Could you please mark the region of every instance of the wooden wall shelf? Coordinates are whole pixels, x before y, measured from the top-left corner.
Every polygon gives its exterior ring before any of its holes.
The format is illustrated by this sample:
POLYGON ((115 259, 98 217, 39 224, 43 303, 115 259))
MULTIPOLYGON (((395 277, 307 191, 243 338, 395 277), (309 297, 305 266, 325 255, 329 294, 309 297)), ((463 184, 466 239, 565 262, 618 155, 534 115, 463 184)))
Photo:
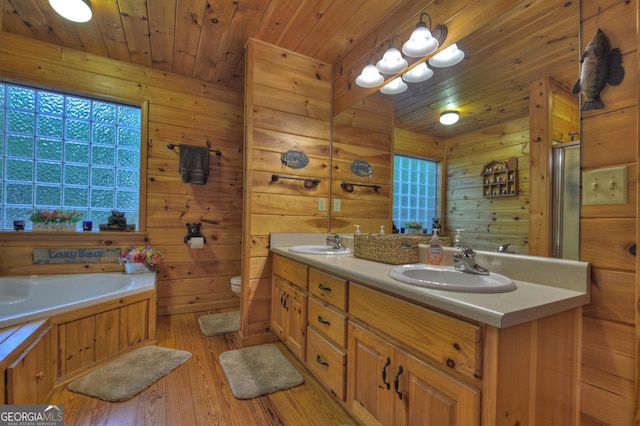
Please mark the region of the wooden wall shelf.
POLYGON ((482 189, 484 197, 489 198, 514 197, 518 195, 518 169, 517 158, 511 157, 505 161, 494 160, 484 166, 482 170, 482 189))

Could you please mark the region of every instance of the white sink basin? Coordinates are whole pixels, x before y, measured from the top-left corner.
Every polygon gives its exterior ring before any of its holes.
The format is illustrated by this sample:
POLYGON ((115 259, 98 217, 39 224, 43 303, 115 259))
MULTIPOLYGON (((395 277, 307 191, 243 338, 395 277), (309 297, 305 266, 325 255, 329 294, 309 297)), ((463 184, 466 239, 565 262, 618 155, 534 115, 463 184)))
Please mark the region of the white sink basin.
POLYGON ((423 264, 409 264, 393 267, 388 274, 391 278, 404 283, 428 288, 451 291, 481 293, 494 293, 514 291, 517 287, 516 284, 509 278, 500 274, 490 273, 487 275, 482 275, 463 272, 457 270, 451 266, 435 266, 423 264))
POLYGON ((304 254, 327 255, 345 255, 353 253, 349 248, 344 248, 338 249, 332 246, 324 245, 299 245, 297 246, 293 246, 289 248, 289 251, 292 252, 304 254))

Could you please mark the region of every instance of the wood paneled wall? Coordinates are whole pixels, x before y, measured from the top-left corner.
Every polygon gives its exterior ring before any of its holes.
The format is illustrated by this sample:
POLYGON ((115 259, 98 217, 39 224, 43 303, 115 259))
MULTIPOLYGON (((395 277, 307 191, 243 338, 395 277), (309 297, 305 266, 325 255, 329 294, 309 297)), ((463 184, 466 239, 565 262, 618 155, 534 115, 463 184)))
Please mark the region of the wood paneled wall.
POLYGON ((361 233, 378 233, 381 226, 385 226, 385 230, 390 233, 391 229, 393 175, 393 98, 379 93, 370 96, 334 117, 333 128, 331 174, 332 178, 331 199, 340 199, 341 207, 338 212, 331 201, 331 231, 341 233, 353 233, 355 229, 354 225, 360 225, 361 233), (355 160, 364 160, 371 165, 373 172, 370 177, 359 177, 352 172, 351 165, 355 160), (354 190, 350 193, 341 187, 342 182, 353 183, 361 185, 379 185, 378 191, 374 191, 371 187, 354 186, 354 190))
POLYGON ((612 46, 622 49, 625 80, 618 86, 606 86, 601 94, 606 108, 583 112, 581 123, 581 170, 621 166, 628 166, 628 200, 626 204, 597 205, 581 205, 580 259, 591 263, 593 280, 591 288, 592 303, 584 309, 582 367, 582 403, 583 425, 623 425, 640 424, 639 399, 639 381, 640 317, 638 313, 640 286, 638 279, 638 258, 631 250, 638 242, 637 212, 638 208, 637 168, 638 164, 638 0, 582 1, 581 20, 582 50, 590 40, 597 26, 605 32, 612 46))
POLYGON ((141 227, 147 234, 85 233, 40 238, 31 233, 0 233, 0 275, 16 274, 72 273, 123 270, 119 264, 32 265, 31 250, 36 247, 121 246, 143 243, 146 239, 165 254, 165 264, 159 268, 158 289, 158 314, 220 309, 240 305, 230 291, 229 278, 240 273, 241 235, 243 132, 243 94, 198 81, 59 47, 3 32, 2 56, 0 71, 2 77, 13 81, 139 105, 148 104, 147 157, 143 162, 147 198, 144 202, 141 227), (212 155, 209 178, 206 185, 183 184, 178 173, 178 151, 166 148, 167 142, 203 145, 209 143, 223 152, 220 159, 212 155), (190 250, 183 240, 188 222, 200 222, 207 241, 204 250, 190 250))
POLYGON ((521 119, 512 121, 446 140, 446 179, 444 224, 445 234, 453 238, 456 229, 463 229, 463 243, 475 249, 494 251, 500 244, 511 243, 514 251, 520 254, 528 253, 529 194, 529 129, 528 116, 521 119), (494 160, 504 161, 513 156, 518 160, 519 183, 517 196, 489 198, 483 196, 482 177, 484 166, 494 160))
POLYGON ((276 336, 270 333, 271 257, 269 250, 269 236, 271 232, 328 232, 328 210, 318 211, 318 198, 325 198, 328 206, 330 187, 331 98, 332 66, 251 38, 247 46, 245 101, 245 132, 244 217, 242 271, 243 276, 241 337, 244 346, 270 340, 276 336), (290 150, 302 151, 309 157, 309 165, 300 169, 285 167, 281 161, 282 154, 290 150), (319 179, 318 185, 306 189, 302 181, 282 178, 272 181, 272 174, 298 178, 319 179))

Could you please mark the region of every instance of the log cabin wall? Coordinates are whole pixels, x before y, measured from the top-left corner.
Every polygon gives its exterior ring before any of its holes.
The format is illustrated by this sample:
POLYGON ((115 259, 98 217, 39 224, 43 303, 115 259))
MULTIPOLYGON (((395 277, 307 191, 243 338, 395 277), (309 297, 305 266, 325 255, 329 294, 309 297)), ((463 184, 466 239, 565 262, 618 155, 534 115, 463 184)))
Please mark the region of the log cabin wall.
MULTIPOLYGON (((217 309, 238 306, 239 302, 230 291, 229 279, 240 272, 242 185, 243 99, 241 93, 179 76, 71 50, 4 32, 0 73, 3 78, 18 82, 138 105, 148 104, 147 157, 143 163, 144 189, 147 199, 143 203, 140 227, 146 230, 146 239, 165 254, 165 264, 159 268, 158 285, 158 311, 159 315, 217 309), (178 151, 166 148, 168 142, 204 145, 209 142, 223 152, 221 158, 211 157, 210 174, 206 185, 182 184, 178 169, 178 151), (190 250, 183 240, 188 222, 200 222, 207 241, 203 250, 190 250)), ((100 264, 33 265, 31 252, 34 247, 126 246, 145 242, 145 234, 113 233, 83 233, 37 238, 31 233, 1 232, 0 237, 0 275, 97 272, 123 270, 117 263, 100 264)))
POLYGON ((464 229, 462 236, 464 244, 474 249, 494 251, 500 244, 511 243, 513 251, 522 254, 528 254, 529 192, 529 144, 529 129, 528 116, 522 118, 445 140, 446 162, 445 210, 444 219, 445 234, 453 238, 456 229, 464 229), (483 193, 483 170, 485 165, 495 160, 504 161, 511 157, 517 158, 518 164, 518 192, 517 196, 495 197, 485 197, 483 193))
POLYGON ((275 339, 275 335, 270 333, 271 257, 269 250, 269 236, 271 232, 325 233, 328 229, 328 209, 319 212, 318 199, 324 198, 328 207, 330 187, 331 99, 332 66, 253 39, 249 39, 246 52, 245 126, 244 217, 242 271, 242 317, 240 333, 243 346, 275 339), (286 151, 303 151, 310 161, 306 167, 297 169, 285 166, 280 159, 286 151), (319 184, 307 188, 303 181, 286 179, 286 177, 318 179, 319 184), (276 181, 271 180, 274 173, 282 176, 276 181))
POLYGON ((393 174, 393 98, 379 93, 370 96, 335 117, 333 122, 332 159, 331 165, 332 173, 331 231, 341 233, 353 233, 355 229, 354 225, 360 225, 361 233, 377 233, 383 225, 387 232, 391 232, 393 174), (352 172, 351 165, 355 160, 363 160, 369 163, 373 171, 371 176, 361 177, 352 172), (349 192, 340 185, 344 182, 360 185, 376 185, 380 188, 375 192, 372 187, 360 186, 353 186, 353 192, 349 192), (340 200, 341 207, 337 212, 333 200, 340 200))
POLYGON ((591 303, 585 307, 583 321, 582 382, 582 422, 586 425, 623 425, 640 424, 639 400, 638 353, 640 346, 640 318, 638 314, 640 287, 637 274, 638 262, 635 250, 638 239, 637 215, 638 207, 637 167, 638 163, 638 1, 590 1, 582 1, 581 18, 582 52, 594 33, 596 25, 604 31, 613 47, 620 48, 623 55, 623 66, 626 72, 623 82, 618 86, 607 85, 601 93, 606 108, 583 112, 581 122, 581 167, 582 171, 617 166, 628 166, 628 199, 626 204, 594 205, 581 205, 580 259, 592 263, 591 303))

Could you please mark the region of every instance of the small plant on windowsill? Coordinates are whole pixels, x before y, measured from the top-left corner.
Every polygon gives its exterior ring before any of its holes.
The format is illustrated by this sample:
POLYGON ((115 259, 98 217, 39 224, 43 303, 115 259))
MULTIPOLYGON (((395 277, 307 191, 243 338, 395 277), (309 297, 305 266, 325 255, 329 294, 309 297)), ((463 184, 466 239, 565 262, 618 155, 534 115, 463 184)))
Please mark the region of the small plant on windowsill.
POLYGON ((32 223, 32 231, 70 231, 72 232, 76 230, 76 223, 82 219, 83 215, 84 214, 75 210, 71 211, 52 209, 54 210, 42 209, 35 209, 31 214, 29 218, 32 223))
POLYGON ((408 233, 421 233, 422 231, 422 224, 419 222, 405 222, 405 226, 407 230, 408 233))
POLYGON ((159 250, 155 249, 148 245, 143 246, 130 246, 125 254, 122 254, 119 259, 119 263, 124 265, 126 273, 136 273, 145 272, 150 270, 154 270, 156 266, 163 263, 163 255, 159 250))

